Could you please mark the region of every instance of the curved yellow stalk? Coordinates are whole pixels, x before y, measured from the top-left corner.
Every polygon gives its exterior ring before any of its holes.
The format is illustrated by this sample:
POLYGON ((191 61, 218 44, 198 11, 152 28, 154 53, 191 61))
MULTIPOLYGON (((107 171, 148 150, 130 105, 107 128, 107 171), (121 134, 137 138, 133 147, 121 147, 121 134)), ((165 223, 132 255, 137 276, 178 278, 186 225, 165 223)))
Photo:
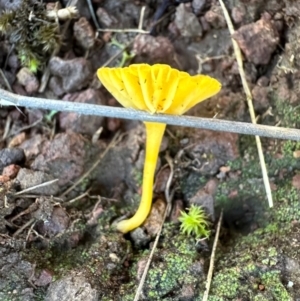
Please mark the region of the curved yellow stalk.
POLYGON ((138 227, 144 222, 148 215, 150 211, 152 203, 153 189, 154 176, 160 147, 162 139, 166 126, 166 124, 148 122, 144 122, 146 127, 146 143, 145 162, 143 174, 142 195, 141 201, 138 209, 133 217, 127 220, 123 220, 117 224, 117 229, 122 232, 126 233, 138 227))
MULTIPOLYGON (((156 64, 152 66, 145 64, 136 64, 123 68, 110 68, 106 67, 98 69, 97 74, 102 83, 107 89, 123 106, 135 109, 146 111, 153 114, 158 113, 181 115, 198 103, 218 93, 221 88, 221 84, 217 80, 205 75, 200 75, 190 76, 188 73, 176 70, 167 65, 161 64, 156 64)), ((141 203, 136 213, 131 219, 120 222, 117 227, 120 231, 125 233, 139 226, 144 222, 150 211, 152 202, 154 175, 159 149, 166 124, 145 122, 146 128, 146 153, 143 180, 143 189, 141 203)))

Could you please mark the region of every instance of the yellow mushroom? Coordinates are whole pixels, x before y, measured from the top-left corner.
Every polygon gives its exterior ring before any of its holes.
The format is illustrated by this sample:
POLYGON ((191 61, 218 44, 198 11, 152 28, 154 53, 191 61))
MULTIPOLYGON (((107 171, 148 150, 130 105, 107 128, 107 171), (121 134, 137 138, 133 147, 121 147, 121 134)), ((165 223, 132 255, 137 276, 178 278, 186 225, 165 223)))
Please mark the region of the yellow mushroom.
MULTIPOLYGON (((158 113, 181 115, 200 102, 218 93, 221 89, 221 85, 217 80, 205 75, 200 75, 190 76, 188 73, 176 70, 167 65, 160 64, 156 64, 152 66, 145 64, 135 64, 124 68, 110 68, 106 67, 98 69, 97 74, 101 82, 107 89, 124 107, 147 111, 153 114, 158 113)), ((138 210, 132 218, 119 222, 117 227, 121 232, 126 233, 141 225, 147 217, 150 211, 152 202, 154 175, 160 146, 166 125, 162 123, 144 122, 146 129, 146 148, 145 161, 143 175, 142 198, 138 210)))

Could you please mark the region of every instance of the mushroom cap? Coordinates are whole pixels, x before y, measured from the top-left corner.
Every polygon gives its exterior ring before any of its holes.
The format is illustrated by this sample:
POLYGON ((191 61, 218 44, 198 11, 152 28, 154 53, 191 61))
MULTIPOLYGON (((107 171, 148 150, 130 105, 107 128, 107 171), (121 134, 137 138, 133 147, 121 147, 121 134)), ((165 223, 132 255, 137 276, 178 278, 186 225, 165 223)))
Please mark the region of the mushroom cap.
POLYGON ((205 75, 198 75, 192 76, 185 72, 179 71, 170 67, 169 65, 157 64, 151 66, 147 64, 133 64, 128 67, 120 68, 113 68, 105 67, 98 69, 97 73, 98 77, 102 83, 107 89, 124 107, 147 111, 151 113, 161 113, 179 115, 183 114, 198 103, 218 93, 221 88, 221 84, 215 79, 205 75))

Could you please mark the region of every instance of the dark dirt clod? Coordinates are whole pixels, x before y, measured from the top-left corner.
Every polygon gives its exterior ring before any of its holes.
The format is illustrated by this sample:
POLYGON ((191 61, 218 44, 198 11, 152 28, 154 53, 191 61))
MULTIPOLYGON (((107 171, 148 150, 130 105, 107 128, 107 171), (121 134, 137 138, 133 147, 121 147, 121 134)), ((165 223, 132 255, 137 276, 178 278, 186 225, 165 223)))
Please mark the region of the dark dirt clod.
POLYGON ((83 58, 77 58, 70 60, 65 60, 58 57, 54 57, 50 59, 49 65, 50 71, 52 75, 59 77, 59 81, 56 82, 56 84, 60 83, 61 88, 63 91, 68 93, 77 91, 81 89, 87 85, 89 81, 92 77, 92 68, 90 62, 83 58))
MULTIPOLYGON (((48 181, 54 180, 53 176, 42 171, 34 171, 29 169, 23 168, 21 168, 17 176, 16 181, 20 186, 22 190, 41 184, 48 181)), ((37 188, 31 191, 31 193, 33 193, 41 195, 56 195, 59 191, 59 187, 57 183, 52 183, 52 184, 42 187, 37 188)))
POLYGON ((78 44, 85 50, 87 50, 93 47, 95 42, 95 34, 94 30, 91 25, 85 17, 81 17, 77 22, 75 22, 73 27, 74 33, 75 38, 78 44))
MULTIPOLYGON (((92 136, 103 124, 104 120, 104 117, 96 116, 79 115, 75 113, 63 112, 59 114, 59 119, 60 127, 65 130, 71 130, 78 133, 85 134, 92 136)), ((101 105, 105 105, 105 100, 104 96, 100 90, 88 89, 81 92, 74 93, 72 94, 68 94, 64 96, 63 100, 80 103, 87 103, 101 105)))
POLYGON ((12 164, 18 164, 16 165, 23 164, 25 161, 25 154, 23 149, 19 148, 5 148, 1 150, 0 151, 0 172, 1 174, 4 168, 5 167, 12 164))
POLYGON ((21 68, 17 74, 17 78, 20 84, 25 87, 25 89, 28 94, 32 94, 38 91, 39 85, 39 81, 37 78, 28 68, 24 67, 22 68, 21 68))
POLYGON ((233 37, 237 42, 239 46, 242 50, 248 60, 249 61, 257 65, 264 65, 269 63, 272 54, 276 48, 279 42, 279 34, 276 27, 273 22, 268 15, 264 15, 261 19, 254 23, 248 24, 241 27, 233 34, 233 37))

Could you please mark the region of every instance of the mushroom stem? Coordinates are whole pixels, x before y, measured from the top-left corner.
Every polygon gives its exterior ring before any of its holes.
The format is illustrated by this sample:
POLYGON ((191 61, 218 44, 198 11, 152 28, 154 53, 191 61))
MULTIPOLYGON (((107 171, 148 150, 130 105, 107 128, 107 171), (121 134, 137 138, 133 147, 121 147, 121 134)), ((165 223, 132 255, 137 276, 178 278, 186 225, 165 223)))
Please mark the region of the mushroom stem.
POLYGON ((160 147, 162 139, 166 126, 166 124, 149 122, 144 122, 146 129, 146 146, 145 161, 143 175, 142 194, 142 198, 139 207, 137 211, 133 217, 127 220, 120 221, 117 225, 117 229, 122 232, 126 233, 136 228, 142 224, 145 220, 150 212, 152 201, 153 191, 153 187, 155 171, 160 147))

